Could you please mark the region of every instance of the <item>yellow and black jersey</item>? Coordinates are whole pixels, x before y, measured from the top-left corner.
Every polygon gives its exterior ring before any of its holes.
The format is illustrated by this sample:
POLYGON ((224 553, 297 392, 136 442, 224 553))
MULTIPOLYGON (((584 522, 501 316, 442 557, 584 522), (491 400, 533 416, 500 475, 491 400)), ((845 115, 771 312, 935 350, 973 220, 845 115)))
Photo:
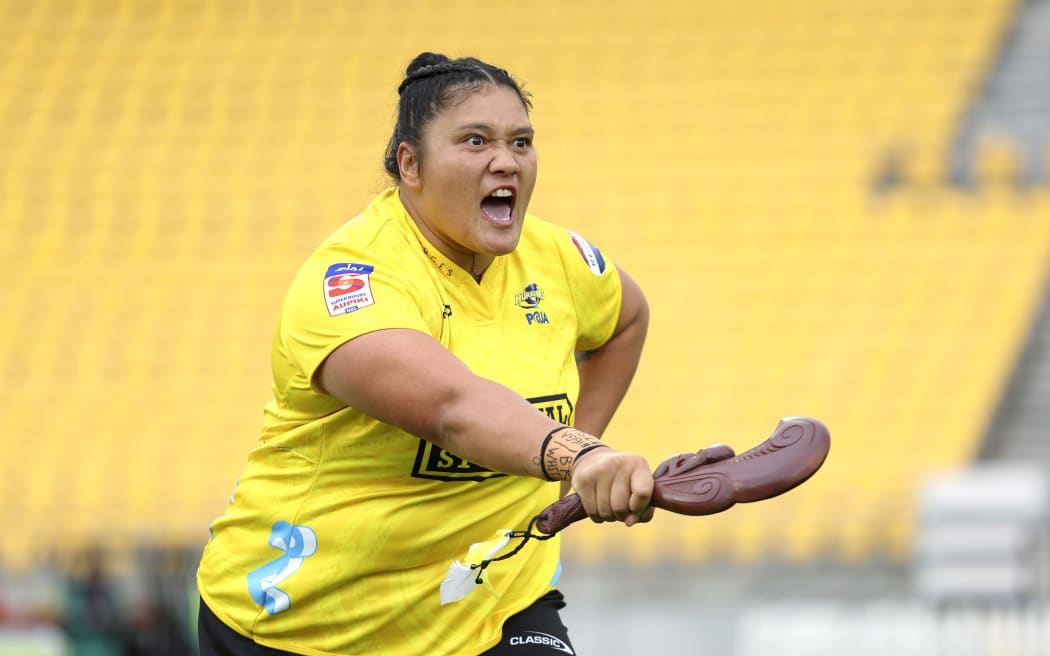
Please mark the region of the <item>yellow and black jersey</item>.
POLYGON ((374 330, 405 327, 431 335, 477 373, 510 387, 557 421, 571 425, 579 386, 574 351, 596 349, 612 335, 621 304, 620 280, 614 266, 585 238, 528 215, 517 250, 494 259, 480 283, 429 244, 403 206, 395 187, 377 196, 364 213, 342 226, 309 257, 294 279, 282 308, 272 348, 273 400, 266 406, 261 441, 251 454, 226 513, 215 521, 197 577, 203 600, 231 628, 265 646, 305 654, 476 654, 496 644, 504 620, 525 608, 549 590, 559 561, 559 540, 530 541, 519 555, 487 568, 488 585, 455 604, 441 605, 438 590, 451 562, 463 557, 470 545, 505 529, 521 529, 559 494, 559 484, 491 471, 343 404, 313 385, 315 372, 328 355, 344 342, 374 330))

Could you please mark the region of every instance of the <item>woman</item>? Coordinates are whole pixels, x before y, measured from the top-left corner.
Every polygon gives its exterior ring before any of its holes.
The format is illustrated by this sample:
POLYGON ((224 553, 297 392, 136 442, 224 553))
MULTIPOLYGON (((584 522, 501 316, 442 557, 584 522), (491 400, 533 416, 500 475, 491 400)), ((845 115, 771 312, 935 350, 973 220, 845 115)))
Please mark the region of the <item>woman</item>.
POLYGON ((538 175, 528 97, 506 71, 477 60, 424 53, 411 62, 400 88, 399 114, 384 164, 396 183, 319 247, 302 266, 285 299, 273 345, 274 400, 267 406, 263 432, 225 514, 216 520, 199 569, 201 653, 395 654, 572 653, 557 612, 563 600, 553 586, 559 566, 559 540, 529 541, 515 557, 488 566, 485 586, 456 603, 443 603, 438 590, 451 564, 473 544, 505 529, 520 529, 563 492, 552 480, 574 488, 594 521, 648 522, 653 481, 646 459, 609 448, 598 440, 626 392, 639 360, 648 322, 648 307, 638 286, 582 237, 525 214, 538 175))

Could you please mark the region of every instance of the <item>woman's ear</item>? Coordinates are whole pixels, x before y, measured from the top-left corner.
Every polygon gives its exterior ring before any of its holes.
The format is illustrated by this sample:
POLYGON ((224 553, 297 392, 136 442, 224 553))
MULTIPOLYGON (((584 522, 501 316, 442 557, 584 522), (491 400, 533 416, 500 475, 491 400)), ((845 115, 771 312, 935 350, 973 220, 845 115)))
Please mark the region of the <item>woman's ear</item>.
POLYGON ((418 154, 415 148, 405 142, 399 144, 396 155, 400 176, 401 184, 413 188, 418 188, 420 185, 419 160, 418 154))

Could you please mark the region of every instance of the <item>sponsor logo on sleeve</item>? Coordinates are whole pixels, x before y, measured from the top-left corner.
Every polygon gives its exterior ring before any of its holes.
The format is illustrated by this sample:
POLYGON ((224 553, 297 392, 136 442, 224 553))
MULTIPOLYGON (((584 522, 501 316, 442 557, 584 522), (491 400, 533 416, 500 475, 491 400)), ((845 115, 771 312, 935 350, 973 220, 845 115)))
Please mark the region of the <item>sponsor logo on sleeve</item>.
POLYGON ((356 311, 375 303, 370 283, 370 275, 374 270, 373 265, 350 263, 337 263, 329 266, 324 279, 323 288, 326 303, 330 316, 336 316, 356 311))
POLYGON ((590 270, 596 275, 602 275, 608 266, 599 249, 591 244, 581 236, 573 232, 568 231, 577 250, 590 270))

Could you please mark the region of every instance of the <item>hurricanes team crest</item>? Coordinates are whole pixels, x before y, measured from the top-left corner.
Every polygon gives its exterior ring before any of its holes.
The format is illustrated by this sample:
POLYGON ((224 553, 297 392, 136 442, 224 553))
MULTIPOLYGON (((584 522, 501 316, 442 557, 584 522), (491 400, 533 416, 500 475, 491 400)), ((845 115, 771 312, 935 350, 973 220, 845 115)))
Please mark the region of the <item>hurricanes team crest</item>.
POLYGON ((525 287, 523 291, 515 295, 514 301, 517 306, 527 310, 533 310, 537 308, 545 297, 544 291, 535 283, 531 283, 525 287))
POLYGON ((370 284, 370 274, 375 270, 372 265, 349 263, 339 263, 329 266, 324 280, 323 287, 326 303, 330 316, 336 316, 352 312, 375 303, 370 284))

